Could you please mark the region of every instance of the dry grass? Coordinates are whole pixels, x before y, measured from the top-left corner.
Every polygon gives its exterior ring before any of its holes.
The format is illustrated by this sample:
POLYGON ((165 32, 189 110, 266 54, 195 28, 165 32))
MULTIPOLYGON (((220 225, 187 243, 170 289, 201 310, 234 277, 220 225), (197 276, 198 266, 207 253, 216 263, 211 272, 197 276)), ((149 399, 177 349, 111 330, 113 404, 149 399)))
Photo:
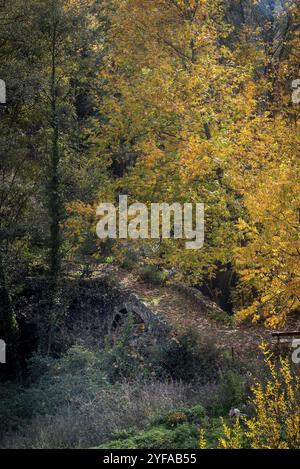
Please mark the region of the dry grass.
MULTIPOLYGON (((132 428, 141 429, 146 427, 151 420, 171 410, 181 407, 198 403, 201 396, 201 390, 193 390, 191 386, 176 382, 163 382, 153 381, 151 382, 126 382, 106 388, 100 389, 96 397, 92 400, 81 396, 70 405, 62 408, 54 415, 41 416, 36 418, 22 430, 14 434, 7 434, 4 438, 1 445, 2 448, 87 448, 102 444, 112 439, 116 432, 132 428)), ((207 393, 203 392, 202 397, 207 393)))

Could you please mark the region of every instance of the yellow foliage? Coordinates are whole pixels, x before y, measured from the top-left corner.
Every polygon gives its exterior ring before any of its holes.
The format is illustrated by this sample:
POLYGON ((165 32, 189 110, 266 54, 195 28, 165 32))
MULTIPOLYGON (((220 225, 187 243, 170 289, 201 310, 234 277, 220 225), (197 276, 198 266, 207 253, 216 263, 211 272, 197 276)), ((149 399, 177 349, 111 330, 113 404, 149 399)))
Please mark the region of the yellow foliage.
POLYGON ((299 449, 300 445, 300 378, 299 374, 293 375, 290 365, 287 358, 280 358, 280 364, 278 368, 275 364, 272 355, 267 349, 264 344, 262 347, 270 377, 266 383, 257 382, 253 389, 253 396, 250 401, 255 413, 252 418, 243 418, 241 423, 238 419, 234 424, 233 428, 224 423, 224 433, 219 442, 220 448, 240 448, 245 446, 255 449, 299 449))
POLYGON ((206 449, 207 447, 206 439, 204 430, 202 429, 200 429, 199 442, 199 449, 206 449))
POLYGON ((157 255, 165 266, 176 266, 185 281, 195 284, 213 276, 218 266, 232 264, 240 278, 240 295, 236 295, 237 318, 241 320, 249 317, 254 321, 263 320, 269 328, 281 326, 288 315, 300 309, 300 240, 300 194, 299 177, 300 171, 299 108, 291 107, 291 91, 286 85, 298 75, 299 63, 296 52, 299 47, 299 35, 296 30, 300 9, 298 5, 290 7, 291 31, 284 56, 280 61, 273 57, 261 38, 261 29, 245 26, 239 33, 239 41, 232 50, 225 40, 232 31, 224 19, 223 2, 216 0, 118 0, 111 22, 110 42, 111 46, 102 75, 106 91, 102 108, 107 118, 103 128, 101 152, 114 155, 134 155, 134 164, 118 182, 120 187, 126 187, 132 199, 142 202, 201 202, 205 204, 205 245, 201 251, 185 251, 180 241, 162 241, 157 255), (267 70, 257 78, 257 70, 267 70))
POLYGON ((251 114, 254 101, 255 85, 251 80, 252 71, 249 62, 239 66, 237 58, 227 46, 220 46, 220 39, 228 36, 229 28, 223 18, 222 2, 218 0, 205 1, 131 0, 123 0, 117 9, 116 15, 112 17, 112 54, 107 60, 105 75, 108 93, 104 103, 108 121, 104 131, 108 148, 117 153, 131 147, 137 158, 136 163, 120 182, 120 186, 126 187, 133 199, 146 203, 155 202, 201 202, 206 204, 206 246, 200 251, 187 252, 180 241, 163 241, 160 252, 165 264, 178 267, 186 281, 197 283, 205 275, 213 275, 216 264, 230 262, 237 232, 232 214, 234 204, 239 211, 239 204, 234 201, 234 193, 229 194, 223 180, 223 170, 222 147, 233 122, 251 114))
POLYGON ((294 138, 297 131, 296 125, 288 124, 281 119, 274 121, 265 118, 259 132, 254 122, 244 128, 237 143, 240 156, 231 177, 239 191, 243 194, 248 220, 240 219, 237 225, 240 232, 240 244, 235 247, 235 260, 243 285, 251 285, 257 292, 256 300, 249 306, 242 308, 237 315, 240 320, 250 316, 254 320, 263 319, 268 327, 276 328, 284 323, 288 314, 300 308, 300 188, 299 184, 300 164, 299 157, 300 141, 294 138), (252 141, 252 147, 248 146, 252 141))
POLYGON ((237 418, 233 426, 229 427, 225 422, 223 418, 222 420, 223 428, 223 435, 219 440, 219 447, 223 449, 242 449, 243 447, 243 431, 241 427, 239 418, 237 418))

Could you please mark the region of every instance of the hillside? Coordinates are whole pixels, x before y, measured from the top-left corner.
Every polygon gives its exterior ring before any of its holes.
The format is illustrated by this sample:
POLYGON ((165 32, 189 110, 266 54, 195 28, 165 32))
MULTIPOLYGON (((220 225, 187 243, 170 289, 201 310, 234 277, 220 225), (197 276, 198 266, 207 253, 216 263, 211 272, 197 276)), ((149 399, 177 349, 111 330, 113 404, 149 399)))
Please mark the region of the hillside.
POLYGON ((113 449, 300 449, 300 127, 300 0, 25 0, 0 0, 0 448, 97 449, 98 456, 113 449))
MULTIPOLYGON (((234 324, 234 319, 208 298, 203 295, 200 291, 172 281, 167 285, 155 285, 143 282, 137 273, 132 273, 120 268, 106 265, 96 267, 90 278, 95 280, 107 276, 112 276, 120 287, 130 291, 141 301, 155 313, 163 319, 179 334, 192 329, 201 336, 204 335, 215 344, 217 348, 225 349, 239 356, 250 353, 257 353, 258 347, 263 341, 271 342, 271 330, 267 330, 263 325, 244 324, 234 324)), ((293 322, 295 329, 297 324, 293 322)))

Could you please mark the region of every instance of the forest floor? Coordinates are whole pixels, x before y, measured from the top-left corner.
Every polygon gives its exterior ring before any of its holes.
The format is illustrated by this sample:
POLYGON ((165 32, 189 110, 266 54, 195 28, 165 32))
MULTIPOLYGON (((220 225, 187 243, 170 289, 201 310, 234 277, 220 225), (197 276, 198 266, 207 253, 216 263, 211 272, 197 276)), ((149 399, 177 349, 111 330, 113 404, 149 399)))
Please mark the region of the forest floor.
POLYGON ((93 272, 92 276, 95 278, 104 274, 112 274, 121 287, 128 289, 137 295, 140 300, 154 312, 167 321, 170 326, 179 333, 183 333, 188 330, 192 330, 202 336, 207 338, 219 348, 230 350, 230 352, 237 355, 253 353, 258 353, 258 347, 262 341, 269 343, 271 339, 271 331, 265 328, 263 324, 253 324, 245 323, 239 324, 235 323, 232 317, 218 308, 215 311, 209 312, 202 307, 197 300, 176 288, 176 284, 169 283, 166 285, 155 285, 143 282, 140 278, 137 273, 129 272, 118 267, 106 264, 98 266, 93 272))

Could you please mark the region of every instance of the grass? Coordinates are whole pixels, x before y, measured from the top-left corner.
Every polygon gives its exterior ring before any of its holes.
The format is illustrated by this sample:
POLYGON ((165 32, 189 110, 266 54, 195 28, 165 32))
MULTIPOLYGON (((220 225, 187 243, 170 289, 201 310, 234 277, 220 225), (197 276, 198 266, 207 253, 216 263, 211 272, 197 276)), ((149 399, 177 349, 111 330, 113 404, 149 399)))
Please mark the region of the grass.
POLYGON ((217 447, 219 439, 222 433, 222 425, 220 419, 206 416, 203 406, 200 405, 189 408, 176 410, 165 415, 151 425, 148 429, 141 431, 131 430, 117 434, 111 442, 97 446, 93 449, 197 449, 199 445, 200 428, 204 430, 208 447, 213 448, 217 447))

